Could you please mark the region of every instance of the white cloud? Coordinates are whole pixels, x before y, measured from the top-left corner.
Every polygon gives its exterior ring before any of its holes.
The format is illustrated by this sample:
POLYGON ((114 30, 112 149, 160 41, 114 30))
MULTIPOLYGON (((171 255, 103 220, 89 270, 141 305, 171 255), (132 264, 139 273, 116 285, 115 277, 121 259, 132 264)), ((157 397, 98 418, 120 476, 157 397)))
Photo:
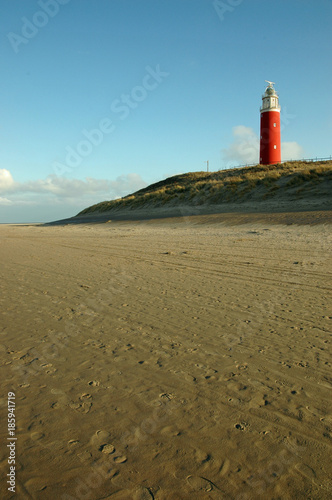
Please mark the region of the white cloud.
POLYGON ((119 176, 115 180, 97 179, 89 177, 84 180, 74 179, 50 175, 44 179, 22 182, 15 182, 9 170, 0 168, 0 194, 6 194, 5 198, 0 195, 0 205, 6 208, 5 213, 2 209, 0 216, 0 222, 17 222, 53 220, 71 216, 89 206, 105 200, 109 200, 121 197, 145 187, 147 183, 137 174, 133 173, 119 176), (26 208, 22 210, 23 204, 26 208))
POLYGON ((7 206, 12 204, 13 202, 10 200, 6 198, 2 197, 0 197, 0 206, 7 206))
POLYGON ((147 183, 142 179, 140 175, 135 173, 120 176, 114 181, 110 181, 112 193, 114 193, 114 197, 121 197, 134 192, 147 186, 147 183))
POLYGON ((119 176, 116 180, 96 179, 88 177, 85 180, 73 179, 51 175, 44 179, 24 182, 23 183, 15 182, 10 172, 5 169, 0 169, 0 192, 4 193, 19 194, 17 193, 26 194, 30 193, 43 194, 51 194, 59 198, 76 198, 93 194, 108 194, 109 198, 120 197, 146 186, 144 180, 137 174, 131 174, 119 176))
MULTIPOLYGON (((242 165, 254 163, 259 163, 259 138, 252 128, 240 125, 233 128, 233 135, 234 139, 228 148, 222 149, 223 159, 227 163, 227 167, 233 166, 238 164, 242 165)), ((296 142, 282 142, 281 145, 282 161, 291 159, 295 160, 303 158, 304 152, 303 148, 296 142)))
POLYGON ((282 160, 282 161, 289 160, 295 160, 302 159, 304 156, 304 149, 296 142, 282 142, 281 146, 282 160))
POLYGON ((2 192, 6 190, 10 190, 13 186, 14 185, 14 181, 12 176, 8 169, 0 169, 0 192, 2 192))
POLYGON ((259 138, 252 128, 241 125, 233 128, 233 132, 234 142, 227 148, 222 150, 224 160, 232 165, 237 164, 258 163, 259 159, 259 138))

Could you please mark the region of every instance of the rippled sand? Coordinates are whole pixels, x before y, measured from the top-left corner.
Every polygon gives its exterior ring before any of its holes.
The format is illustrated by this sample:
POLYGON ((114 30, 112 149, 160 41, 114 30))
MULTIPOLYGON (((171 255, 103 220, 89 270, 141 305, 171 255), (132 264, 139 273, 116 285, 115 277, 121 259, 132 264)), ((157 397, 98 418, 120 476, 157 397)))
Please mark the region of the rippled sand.
POLYGON ((331 498, 332 490, 329 459, 331 450, 331 359, 329 355, 331 324, 331 228, 324 212, 320 219, 310 220, 305 214, 252 216, 229 215, 194 217, 148 222, 124 222, 46 227, 38 226, 0 226, 1 302, 1 436, 7 440, 6 411, 8 390, 16 393, 17 449, 17 495, 6 494, 7 448, 1 446, 1 496, 5 498, 117 500, 258 499, 331 498))

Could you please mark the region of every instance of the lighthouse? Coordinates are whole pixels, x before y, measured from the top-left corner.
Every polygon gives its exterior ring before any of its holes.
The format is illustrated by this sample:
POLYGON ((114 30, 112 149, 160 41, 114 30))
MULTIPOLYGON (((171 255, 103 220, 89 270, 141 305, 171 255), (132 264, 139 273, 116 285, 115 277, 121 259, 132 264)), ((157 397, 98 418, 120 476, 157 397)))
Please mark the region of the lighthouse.
POLYGON ((281 162, 281 145, 280 122, 280 114, 279 97, 273 86, 275 82, 266 81, 268 85, 267 86, 265 92, 262 96, 262 105, 260 109, 260 164, 267 165, 281 162))

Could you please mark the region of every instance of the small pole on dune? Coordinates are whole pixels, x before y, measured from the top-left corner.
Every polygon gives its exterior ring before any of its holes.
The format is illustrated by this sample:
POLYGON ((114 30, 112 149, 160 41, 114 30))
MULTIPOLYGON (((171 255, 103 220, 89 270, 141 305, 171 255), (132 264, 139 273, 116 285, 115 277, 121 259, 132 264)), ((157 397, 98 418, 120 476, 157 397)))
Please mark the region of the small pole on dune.
POLYGON ((209 160, 205 161, 205 162, 207 165, 207 172, 209 172, 209 160))

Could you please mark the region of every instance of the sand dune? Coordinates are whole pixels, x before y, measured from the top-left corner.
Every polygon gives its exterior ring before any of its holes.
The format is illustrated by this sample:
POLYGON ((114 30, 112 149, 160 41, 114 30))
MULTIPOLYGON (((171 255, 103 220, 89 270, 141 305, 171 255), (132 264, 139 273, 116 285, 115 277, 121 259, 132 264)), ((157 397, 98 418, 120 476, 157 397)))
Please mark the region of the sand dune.
POLYGON ((173 176, 155 183, 122 198, 98 203, 81 211, 78 216, 88 215, 108 212, 112 216, 127 214, 150 212, 158 212, 162 214, 173 212, 192 214, 234 212, 269 212, 315 210, 327 210, 331 208, 332 160, 315 162, 297 161, 271 165, 258 165, 250 167, 227 169, 214 172, 190 172, 173 176))
MULTIPOLYGON (((305 225, 309 218, 299 214, 284 218, 225 216, 162 221, 120 222, 84 225, 50 226, 0 226, 1 282, 1 378, 2 382, 1 423, 7 420, 7 393, 12 390, 16 396, 17 449, 16 496, 6 490, 8 449, 1 447, 1 498, 118 500, 259 499, 331 498, 332 486, 330 471, 331 433, 331 361, 329 354, 331 323, 331 260, 331 229, 324 211, 318 224, 305 225)), ((1 436, 7 441, 7 426, 1 425, 1 436)))

